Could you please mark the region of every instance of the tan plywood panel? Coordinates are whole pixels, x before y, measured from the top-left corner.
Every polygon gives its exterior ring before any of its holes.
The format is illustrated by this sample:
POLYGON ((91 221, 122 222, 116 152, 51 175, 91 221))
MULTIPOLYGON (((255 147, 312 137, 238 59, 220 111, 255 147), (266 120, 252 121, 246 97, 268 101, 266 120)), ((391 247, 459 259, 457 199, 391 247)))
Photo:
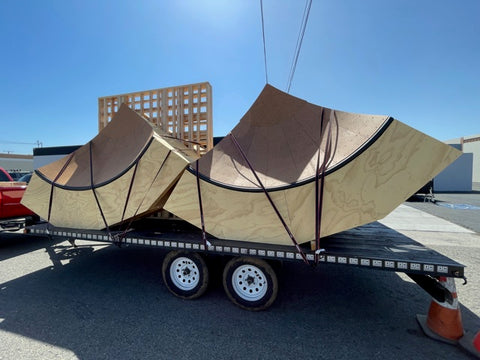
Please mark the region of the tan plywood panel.
MULTIPOLYGON (((70 191, 54 188, 50 219, 50 223, 56 226, 83 229, 101 229, 106 227, 102 219, 92 191, 70 191)), ((48 213, 39 215, 47 220, 48 213)), ((111 215, 107 205, 107 216, 111 215)), ((44 199, 48 204, 49 197, 44 199)))
MULTIPOLYGON (((290 245, 292 241, 261 189, 251 169, 251 165, 271 196, 283 219, 299 244, 315 239, 315 177, 319 151, 321 160, 325 153, 329 125, 334 151, 326 171, 320 235, 325 236, 380 219, 390 212, 457 158, 460 152, 398 121, 385 116, 352 114, 319 107, 293 97, 267 85, 252 107, 232 131, 221 143, 199 160, 199 177, 206 231, 216 237, 247 241, 290 245), (243 157, 234 140, 239 143, 250 164, 243 157)), ((199 227, 201 222, 198 201, 197 187, 196 165, 192 164, 183 175, 165 205, 165 209, 199 227)))
POLYGON ((27 187, 23 196, 21 202, 24 206, 31 209, 35 207, 35 212, 45 219, 49 218, 48 217, 49 201, 42 201, 45 199, 49 199, 51 190, 51 185, 41 179, 33 173, 30 181, 28 187, 27 187))
POLYGON ((21 202, 55 226, 91 229, 101 229, 153 211, 161 209, 167 195, 187 165, 197 158, 195 152, 188 148, 180 141, 166 136, 138 114, 124 105, 105 129, 91 141, 69 156, 39 169, 35 173, 21 202))

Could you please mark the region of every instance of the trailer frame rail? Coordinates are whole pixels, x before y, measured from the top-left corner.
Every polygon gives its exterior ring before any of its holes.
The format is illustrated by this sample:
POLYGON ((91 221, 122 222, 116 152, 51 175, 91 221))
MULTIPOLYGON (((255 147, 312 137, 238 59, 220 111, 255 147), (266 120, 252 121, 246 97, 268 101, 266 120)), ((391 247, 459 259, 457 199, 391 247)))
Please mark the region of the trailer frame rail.
MULTIPOLYGON (((319 255, 319 263, 333 264, 425 275, 464 278, 464 270, 465 266, 379 223, 376 222, 327 237, 322 238, 322 247, 326 250, 319 255)), ((245 256, 262 258, 266 260, 297 261, 305 261, 294 246, 279 245, 260 243, 246 242, 208 237, 207 247, 203 242, 201 231, 164 231, 160 230, 146 231, 139 231, 133 230, 127 231, 85 230, 53 227, 47 223, 26 227, 26 232, 31 234, 59 238, 85 240, 113 243, 120 246, 148 246, 170 250, 179 250, 231 256, 245 256)), ((314 265, 315 251, 310 248, 309 244, 303 244, 302 249, 308 261, 314 265)))

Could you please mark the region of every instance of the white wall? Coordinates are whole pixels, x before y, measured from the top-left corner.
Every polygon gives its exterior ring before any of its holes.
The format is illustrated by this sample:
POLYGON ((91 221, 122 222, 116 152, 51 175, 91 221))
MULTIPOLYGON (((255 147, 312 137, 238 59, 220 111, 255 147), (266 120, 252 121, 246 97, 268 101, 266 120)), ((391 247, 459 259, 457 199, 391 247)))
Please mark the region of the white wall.
POLYGON ((79 148, 81 146, 75 145, 71 146, 66 146, 52 147, 38 148, 34 149, 33 154, 33 168, 34 170, 58 160, 66 156, 79 148))
POLYGON ((472 182, 480 182, 480 140, 480 136, 475 137, 464 137, 463 151, 466 153, 473 153, 473 165, 472 182), (474 140, 469 142, 468 141, 469 139, 474 140))
POLYGON ((472 191, 472 182, 473 160, 474 157, 472 153, 463 153, 461 156, 434 178, 434 192, 467 192, 472 191))
POLYGON ((33 168, 34 170, 38 169, 38 168, 51 163, 60 159, 66 156, 67 155, 43 155, 39 156, 35 155, 33 159, 33 168))
POLYGON ((6 170, 9 171, 13 171, 28 172, 33 170, 33 159, 31 158, 27 159, 17 158, 9 157, 11 158, 4 157, 0 157, 0 167, 2 167, 6 170))

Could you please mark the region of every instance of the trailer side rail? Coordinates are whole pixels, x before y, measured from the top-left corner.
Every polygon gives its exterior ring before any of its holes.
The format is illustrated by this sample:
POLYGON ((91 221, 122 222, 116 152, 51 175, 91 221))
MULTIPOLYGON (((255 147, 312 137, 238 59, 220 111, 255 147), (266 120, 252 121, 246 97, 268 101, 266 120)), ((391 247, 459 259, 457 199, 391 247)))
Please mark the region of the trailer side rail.
MULTIPOLYGON (((373 223, 324 238, 321 243, 325 251, 319 256, 319 263, 335 264, 434 276, 442 276, 463 278, 465 266, 397 232, 378 223, 373 223)), ((27 233, 58 238, 74 239, 114 243, 118 245, 133 245, 148 246, 170 250, 180 250, 232 256, 245 256, 262 258, 268 260, 304 261, 294 246, 288 246, 246 242, 213 238, 208 238, 209 245, 205 248, 200 232, 176 232, 172 231, 164 232, 155 231, 143 232, 132 231, 128 232, 108 232, 101 230, 83 230, 63 228, 56 228, 46 224, 27 227, 27 233)), ((308 246, 304 244, 303 249, 309 262, 313 263, 315 254, 308 246)))

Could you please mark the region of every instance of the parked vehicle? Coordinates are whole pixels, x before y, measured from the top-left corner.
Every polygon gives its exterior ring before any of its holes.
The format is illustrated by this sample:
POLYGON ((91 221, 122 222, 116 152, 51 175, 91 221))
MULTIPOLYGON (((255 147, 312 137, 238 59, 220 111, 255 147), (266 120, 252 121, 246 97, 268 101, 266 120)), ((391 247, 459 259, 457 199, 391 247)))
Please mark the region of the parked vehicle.
POLYGON ((13 180, 16 181, 22 181, 19 179, 30 173, 27 171, 10 171, 9 173, 13 180))
POLYGON ((29 183, 32 176, 32 173, 28 173, 26 174, 25 174, 18 179, 19 182, 26 182, 27 184, 29 183))
POLYGON ((38 218, 34 213, 20 203, 28 183, 24 182, 13 181, 12 177, 2 168, 0 168, 0 231, 10 230, 11 231, 20 229, 24 227, 26 223, 30 223, 38 218))
POLYGON ((0 182, 3 182, 14 181, 10 174, 2 168, 0 166, 0 182))

